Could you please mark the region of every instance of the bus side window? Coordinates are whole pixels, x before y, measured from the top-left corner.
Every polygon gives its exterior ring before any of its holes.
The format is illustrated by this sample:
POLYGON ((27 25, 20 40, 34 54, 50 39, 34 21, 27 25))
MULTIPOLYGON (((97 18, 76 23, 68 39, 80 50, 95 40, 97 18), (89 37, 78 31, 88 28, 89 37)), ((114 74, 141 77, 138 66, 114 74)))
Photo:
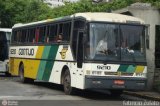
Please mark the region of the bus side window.
POLYGON ((17 37, 17 42, 20 43, 21 42, 22 32, 20 29, 19 32, 18 30, 16 37, 17 35, 16 39, 17 37))
POLYGON ((62 39, 61 38, 62 42, 69 42, 70 38, 71 26, 71 22, 67 22, 59 24, 57 38, 55 39, 59 38, 60 35, 62 39))
POLYGON ((49 33, 50 29, 50 25, 46 26, 46 41, 45 42, 49 43, 49 35, 50 31, 49 33))
POLYGON ((33 39, 33 43, 35 43, 36 41, 36 44, 39 40, 39 28, 37 28, 35 34, 35 39, 33 39))
POLYGON ((51 25, 49 26, 49 30, 48 41, 50 42, 54 42, 57 35, 57 24, 53 25, 51 25))
POLYGON ((40 27, 39 31, 39 35, 38 42, 43 43, 41 42, 45 42, 46 32, 46 26, 42 26, 44 27, 40 27))
POLYGON ((20 37, 21 41, 19 42, 23 43, 26 42, 27 34, 27 29, 23 29, 22 32, 21 39, 20 37))
MULTIPOLYGON (((61 38, 63 38, 63 23, 62 23, 58 25, 58 32, 56 38, 55 36, 55 41, 58 42, 59 42, 59 36, 61 36, 61 38)), ((63 39, 61 39, 61 43, 63 40, 63 39)))
POLYGON ((35 39, 35 28, 31 28, 30 30, 29 28, 29 33, 28 42, 32 42, 33 43, 35 39))
POLYGON ((63 40, 65 41, 69 41, 70 40, 70 36, 71 26, 71 22, 66 22, 68 23, 64 23, 63 26, 63 40))

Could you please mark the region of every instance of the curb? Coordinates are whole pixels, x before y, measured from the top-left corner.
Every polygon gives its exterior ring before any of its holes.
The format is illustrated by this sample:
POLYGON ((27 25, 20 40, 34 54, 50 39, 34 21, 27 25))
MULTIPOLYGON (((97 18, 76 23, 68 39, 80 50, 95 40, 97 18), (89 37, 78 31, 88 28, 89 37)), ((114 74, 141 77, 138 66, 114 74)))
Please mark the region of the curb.
POLYGON ((124 91, 123 93, 129 95, 140 97, 146 99, 148 99, 156 101, 160 101, 160 97, 156 97, 144 94, 142 94, 135 92, 128 91, 124 91))

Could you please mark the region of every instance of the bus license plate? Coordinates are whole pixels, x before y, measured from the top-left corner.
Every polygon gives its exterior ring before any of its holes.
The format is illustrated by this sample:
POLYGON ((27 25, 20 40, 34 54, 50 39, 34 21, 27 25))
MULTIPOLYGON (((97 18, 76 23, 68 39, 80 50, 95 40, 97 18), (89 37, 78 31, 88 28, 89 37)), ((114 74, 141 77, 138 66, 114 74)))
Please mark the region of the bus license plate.
POLYGON ((114 80, 114 84, 119 85, 124 85, 125 81, 123 80, 114 80))

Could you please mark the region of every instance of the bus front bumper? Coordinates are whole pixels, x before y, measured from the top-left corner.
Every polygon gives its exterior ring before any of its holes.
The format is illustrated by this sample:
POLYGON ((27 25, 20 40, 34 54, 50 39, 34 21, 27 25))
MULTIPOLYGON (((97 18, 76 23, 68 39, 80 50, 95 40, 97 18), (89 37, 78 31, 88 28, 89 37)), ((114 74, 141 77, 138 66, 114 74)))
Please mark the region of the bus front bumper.
POLYGON ((132 77, 120 77, 116 76, 118 77, 110 76, 85 76, 85 89, 117 89, 132 90, 145 90, 147 82, 147 79, 146 78, 132 77))

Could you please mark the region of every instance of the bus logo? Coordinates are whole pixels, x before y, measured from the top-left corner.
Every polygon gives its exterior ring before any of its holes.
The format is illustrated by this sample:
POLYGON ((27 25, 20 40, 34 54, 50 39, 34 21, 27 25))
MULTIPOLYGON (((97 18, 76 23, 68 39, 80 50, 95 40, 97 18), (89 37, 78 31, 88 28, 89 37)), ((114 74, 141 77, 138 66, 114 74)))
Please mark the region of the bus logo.
POLYGON ((66 58, 66 53, 68 49, 69 48, 64 48, 60 51, 62 52, 58 52, 61 54, 61 58, 64 59, 66 58))

